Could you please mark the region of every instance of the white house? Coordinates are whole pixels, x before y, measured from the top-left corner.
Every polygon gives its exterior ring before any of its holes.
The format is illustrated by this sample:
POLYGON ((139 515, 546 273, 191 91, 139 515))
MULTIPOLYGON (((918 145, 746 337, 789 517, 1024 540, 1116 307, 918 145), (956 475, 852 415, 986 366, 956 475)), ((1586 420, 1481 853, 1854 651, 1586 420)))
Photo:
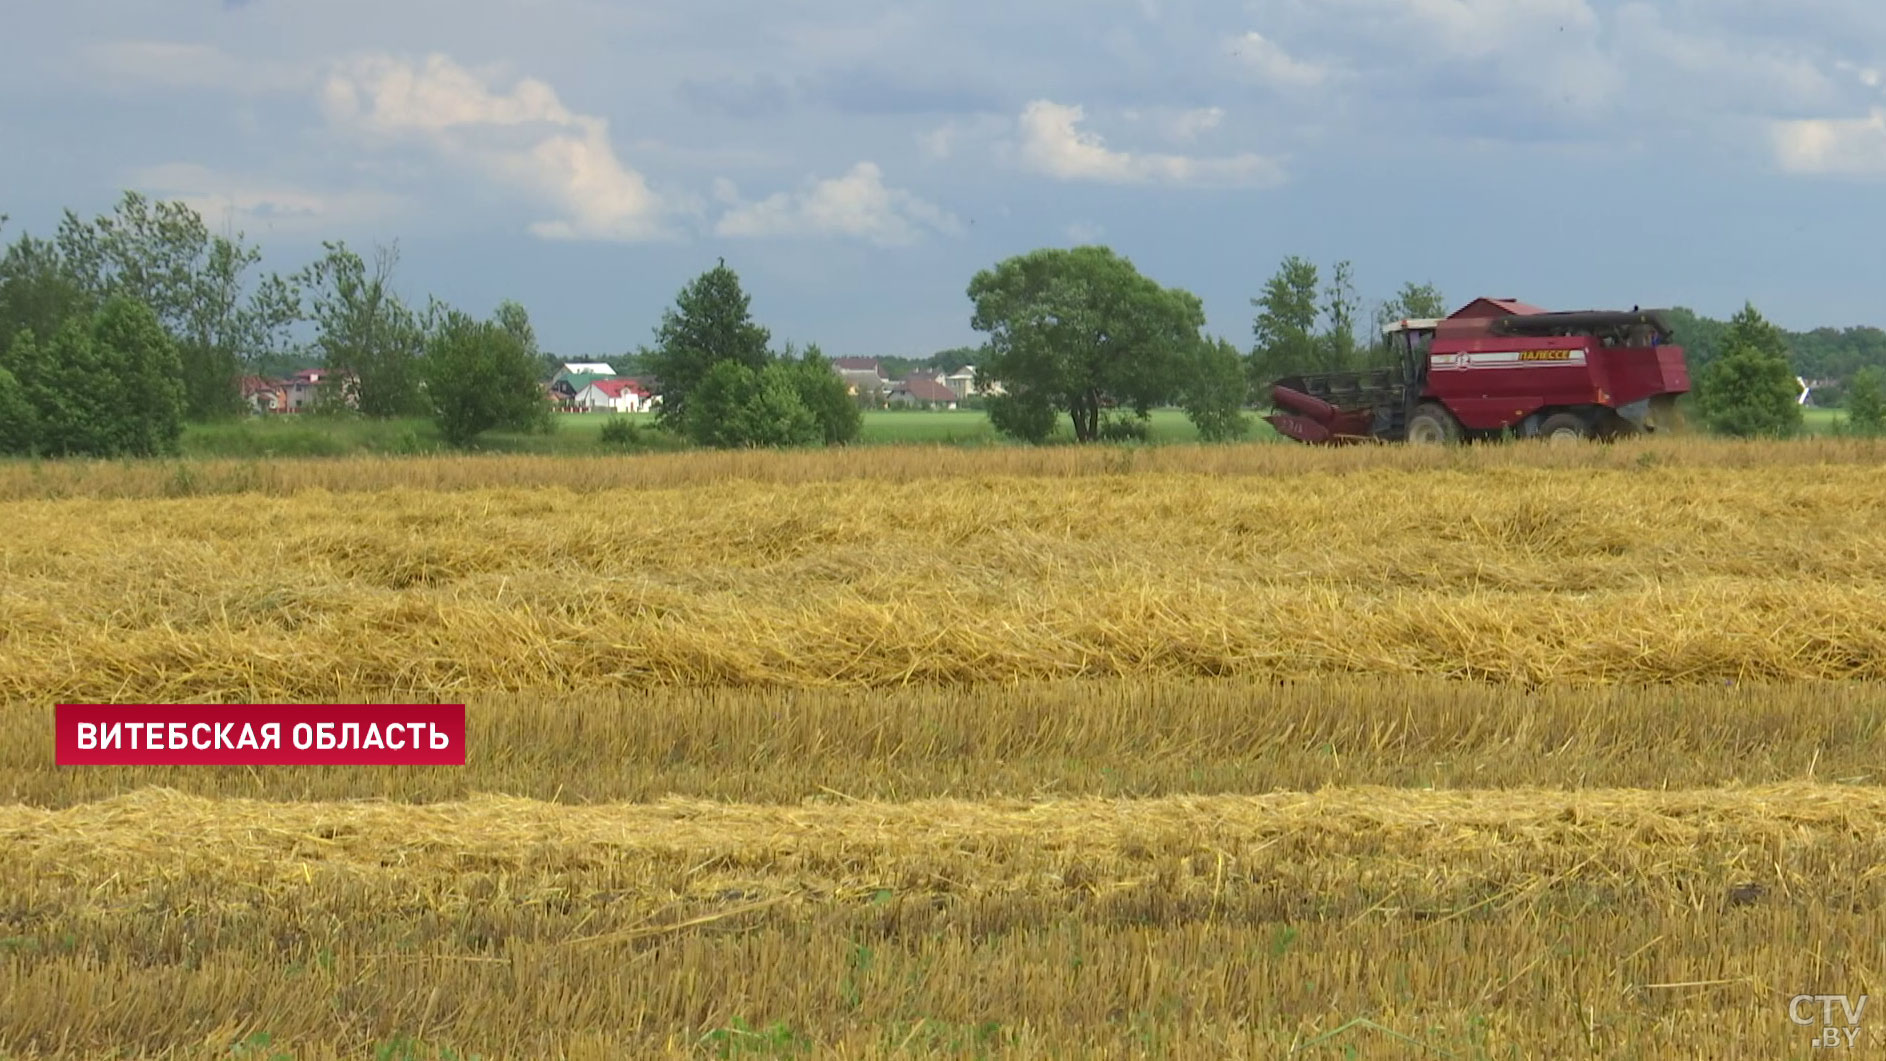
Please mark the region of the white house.
POLYGON ((584 411, 629 412, 643 412, 652 407, 652 397, 649 391, 637 381, 629 379, 605 379, 591 382, 575 395, 573 404, 584 411))

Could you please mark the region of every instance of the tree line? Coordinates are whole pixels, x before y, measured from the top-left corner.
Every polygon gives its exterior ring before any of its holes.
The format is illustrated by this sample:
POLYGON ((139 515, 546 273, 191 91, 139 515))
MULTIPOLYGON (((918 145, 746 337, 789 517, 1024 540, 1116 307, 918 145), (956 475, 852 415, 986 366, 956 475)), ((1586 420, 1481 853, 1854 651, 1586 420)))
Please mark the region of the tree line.
POLYGON ((159 456, 177 453, 184 422, 226 419, 248 412, 241 380, 287 361, 316 363, 329 371, 319 403, 373 417, 431 416, 448 442, 459 446, 487 429, 544 430, 552 421, 535 376, 539 353, 527 312, 517 302, 503 302, 489 319, 480 319, 433 298, 414 309, 393 288, 397 248, 379 248, 370 262, 343 242, 325 242, 322 256, 294 274, 259 274, 260 251, 240 236, 215 235, 189 206, 126 192, 110 213, 86 221, 68 209, 50 239, 21 234, 0 255, 0 453, 52 456, 159 456), (312 336, 303 342, 293 338, 298 327, 312 336))
MULTIPOLYGON (((396 291, 397 245, 363 256, 343 242, 323 242, 321 257, 290 275, 259 272, 260 252, 240 235, 216 235, 189 206, 126 192, 110 213, 86 221, 68 209, 50 239, 21 234, 0 253, 0 454, 151 456, 176 453, 184 424, 245 414, 241 379, 298 363, 327 370, 320 405, 371 418, 430 416, 450 445, 463 446, 490 430, 549 431, 554 421, 540 383, 555 358, 540 348, 524 306, 505 300, 483 319, 432 298, 415 308, 396 291)), ((1380 329, 1395 319, 1446 316, 1446 301, 1435 285, 1409 282, 1366 313, 1346 260, 1324 274, 1304 257, 1287 256, 1255 296, 1249 347, 1207 333, 1201 300, 1185 289, 1162 286, 1106 246, 1024 252, 974 274, 966 291, 981 346, 943 351, 926 362, 944 371, 973 366, 993 425, 1011 439, 1046 442, 1066 417, 1078 442, 1144 438, 1153 407, 1181 408, 1205 441, 1234 440, 1250 433, 1249 409, 1268 405, 1268 381, 1291 374, 1363 369, 1388 363, 1380 329)), ((859 436, 860 411, 818 346, 773 348, 771 332, 753 320, 739 277, 722 261, 686 285, 654 331, 654 340, 623 359, 658 383, 658 427, 702 447, 844 444, 859 436)), ((1785 333, 1748 306, 1726 323, 1677 308, 1670 318, 1693 368, 1694 406, 1711 429, 1732 435, 1788 435, 1802 426, 1795 375, 1841 379, 1850 427, 1880 431, 1886 332, 1872 327, 1785 333)), ((907 371, 917 359, 888 359, 907 371)))

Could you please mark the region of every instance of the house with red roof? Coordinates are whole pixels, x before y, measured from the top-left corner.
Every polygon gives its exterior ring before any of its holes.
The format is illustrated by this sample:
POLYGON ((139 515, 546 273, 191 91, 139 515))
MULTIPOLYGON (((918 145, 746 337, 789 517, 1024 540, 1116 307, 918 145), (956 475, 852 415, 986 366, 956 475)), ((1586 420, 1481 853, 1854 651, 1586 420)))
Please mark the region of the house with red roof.
POLYGON ((241 378, 241 395, 254 413, 278 413, 287 411, 289 398, 286 386, 280 381, 272 380, 256 375, 247 375, 241 378))
POLYGON ((940 373, 913 372, 904 379, 891 384, 887 398, 889 404, 951 409, 957 408, 960 397, 945 381, 947 377, 940 373))
POLYGON ((643 382, 630 378, 619 377, 591 381, 576 393, 572 403, 579 412, 643 412, 652 407, 654 395, 643 382))

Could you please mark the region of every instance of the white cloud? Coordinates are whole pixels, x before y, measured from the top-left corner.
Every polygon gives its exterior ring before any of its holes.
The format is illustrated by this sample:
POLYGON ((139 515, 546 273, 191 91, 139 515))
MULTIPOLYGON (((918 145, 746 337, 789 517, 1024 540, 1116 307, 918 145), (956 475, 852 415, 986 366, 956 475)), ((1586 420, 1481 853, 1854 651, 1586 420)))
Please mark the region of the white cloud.
POLYGON ((967 120, 951 120, 931 131, 919 134, 917 140, 921 153, 930 160, 938 161, 953 158, 959 147, 971 143, 986 146, 1011 129, 1011 124, 1007 119, 993 115, 980 115, 967 120))
POLYGON ((1297 59, 1258 32, 1251 31, 1234 40, 1231 45, 1232 53, 1242 66, 1253 73, 1262 81, 1275 87, 1294 88, 1318 87, 1330 78, 1330 71, 1324 65, 1297 59))
POLYGON ((1809 175, 1886 176, 1886 108, 1874 108, 1868 117, 1853 119, 1815 119, 1778 122, 1773 126, 1774 146, 1779 163, 1787 172, 1809 175))
POLYGON ((570 111, 546 82, 530 78, 519 80, 507 91, 493 90, 486 77, 437 54, 418 64, 379 54, 355 59, 336 68, 327 81, 322 96, 329 119, 338 125, 393 138, 418 137, 454 161, 534 194, 562 215, 533 223, 529 229, 539 237, 555 239, 623 240, 657 239, 671 235, 665 216, 688 206, 656 195, 642 176, 617 158, 605 119, 570 111))
POLYGON ((726 237, 837 236, 859 239, 881 246, 899 246, 918 242, 927 230, 951 234, 961 232, 960 222, 949 213, 907 191, 885 186, 879 166, 867 161, 859 163, 843 176, 817 181, 794 193, 776 193, 759 202, 745 203, 731 181, 715 181, 716 198, 732 206, 719 220, 715 232, 726 237))
POLYGON ((1085 118, 1083 107, 1038 99, 1028 104, 1020 119, 1020 158, 1024 165, 1038 173, 1064 180, 1082 180, 1127 184, 1155 183, 1208 186, 1257 186, 1277 184, 1284 178, 1280 167, 1274 162, 1250 152, 1228 157, 1204 157, 1170 154, 1138 153, 1110 149, 1100 135, 1077 128, 1085 118))
POLYGON ((105 79, 140 88, 152 86, 175 89, 212 89, 249 95, 306 90, 315 80, 311 67, 236 56, 208 44, 149 40, 120 40, 87 45, 81 53, 86 63, 105 79))
POLYGON ((1701 109, 1772 115, 1789 110, 1811 113, 1837 104, 1842 93, 1820 63, 1783 43, 1763 40, 1737 40, 1696 26, 1675 24, 1651 4, 1631 3, 1617 9, 1613 29, 1639 75, 1639 93, 1677 109, 1701 109), (1652 85, 1663 91, 1648 92, 1652 85))
POLYGON ((1196 139, 1203 133, 1216 128, 1222 123, 1224 112, 1221 108, 1212 107, 1181 111, 1169 119, 1167 126, 1169 135, 1181 142, 1190 142, 1196 139))
POLYGON ((329 234, 347 225, 392 216, 401 204, 396 197, 375 191, 318 191, 271 179, 222 173, 194 163, 170 163, 142 170, 133 176, 133 184, 150 195, 184 202, 199 213, 214 232, 226 226, 257 237, 263 234, 329 234))

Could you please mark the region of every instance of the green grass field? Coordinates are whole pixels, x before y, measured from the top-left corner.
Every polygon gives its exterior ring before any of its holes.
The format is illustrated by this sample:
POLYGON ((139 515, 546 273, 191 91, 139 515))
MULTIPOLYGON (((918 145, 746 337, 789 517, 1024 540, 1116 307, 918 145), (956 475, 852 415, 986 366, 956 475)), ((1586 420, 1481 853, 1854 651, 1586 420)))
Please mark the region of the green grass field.
MULTIPOLYGON (((306 457, 360 454, 421 454, 447 449, 436 427, 428 419, 410 418, 382 422, 297 416, 293 417, 258 417, 226 423, 188 425, 183 441, 185 455, 207 457, 306 457)), ((995 431, 982 411, 951 411, 881 411, 865 413, 861 441, 865 445, 919 444, 970 446, 1007 444, 995 431)), ((590 453, 601 447, 600 432, 603 425, 621 418, 649 430, 631 450, 661 450, 682 448, 680 444, 653 431, 653 414, 558 414, 555 431, 545 436, 495 432, 479 438, 478 449, 510 453, 590 453)), ((1196 441, 1196 432, 1181 411, 1161 409, 1151 415, 1150 442, 1180 443, 1196 441)), ((1254 438, 1276 438, 1269 426, 1254 417, 1254 438)), ((1060 440, 1072 441, 1071 426, 1063 421, 1060 440)))
MULTIPOLYGON (((188 425, 183 440, 184 455, 202 457, 316 457, 367 454, 417 454, 445 452, 447 448, 434 424, 422 418, 375 421, 298 417, 255 417, 227 423, 188 425)), ((865 445, 931 445, 980 446, 1009 444, 994 431, 984 411, 878 411, 865 413, 861 441, 865 445)), ((594 453, 602 446, 599 435, 603 424, 620 418, 652 430, 653 414, 559 414, 553 433, 538 435, 495 432, 479 438, 478 450, 507 453, 594 453)), ((1155 444, 1195 442, 1198 435, 1181 411, 1161 408, 1151 415, 1149 441, 1155 444)), ((1811 436, 1833 433, 1841 414, 1834 410, 1807 409, 1806 430, 1811 436)), ((656 451, 686 448, 677 441, 648 429, 628 451, 656 451)), ((1269 425, 1253 415, 1253 439, 1277 440, 1269 425)), ((1056 441, 1072 442, 1071 426, 1064 418, 1056 441)))

